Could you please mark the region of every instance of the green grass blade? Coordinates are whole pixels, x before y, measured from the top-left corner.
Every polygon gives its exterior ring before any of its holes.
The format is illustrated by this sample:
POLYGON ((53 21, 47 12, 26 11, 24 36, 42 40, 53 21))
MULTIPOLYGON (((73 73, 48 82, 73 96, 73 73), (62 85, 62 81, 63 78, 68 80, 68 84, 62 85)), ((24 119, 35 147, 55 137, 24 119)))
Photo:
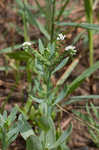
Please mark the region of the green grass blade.
POLYGON ((45 15, 45 13, 44 8, 42 8, 39 2, 37 1, 39 0, 35 0, 36 6, 37 4, 38 9, 41 13, 45 15))
POLYGON ((68 129, 64 131, 62 135, 60 137, 54 144, 49 147, 48 148, 48 149, 52 149, 56 148, 61 144, 68 138, 71 133, 72 129, 72 125, 70 125, 68 129))
MULTIPOLYGON (((93 23, 93 7, 92 9, 93 5, 93 0, 84 0, 85 11, 86 15, 87 22, 91 24, 93 23)), ((94 55, 93 54, 93 34, 92 30, 88 30, 88 35, 89 43, 89 47, 90 57, 89 55, 90 59, 89 57, 90 62, 90 66, 94 65, 93 64, 94 55)))
POLYGON ((85 101, 93 99, 99 99, 99 95, 88 95, 84 96, 74 96, 70 98, 70 100, 65 102, 66 105, 68 105, 72 103, 80 102, 81 101, 85 101))
POLYGON ((69 57, 65 57, 67 58, 63 59, 61 63, 53 70, 52 74, 53 74, 63 68, 67 63, 69 59, 69 57))
POLYGON ((69 0, 66 0, 64 4, 60 10, 58 16, 57 17, 57 21, 59 21, 66 7, 69 2, 69 0))
POLYGON ((37 20, 36 19, 36 23, 39 29, 45 36, 49 41, 50 39, 50 35, 49 34, 43 25, 37 20))
POLYGON ((13 52, 13 51, 18 49, 22 47, 22 44, 18 45, 20 44, 16 45, 12 47, 10 47, 0 50, 0 54, 13 52))
POLYGON ((70 63, 70 65, 67 69, 63 74, 62 76, 58 81, 56 85, 58 86, 63 84, 70 75, 71 73, 77 65, 79 61, 79 59, 75 59, 72 63, 71 65, 70 63))
POLYGON ((67 92, 66 96, 67 95, 71 93, 77 88, 78 88, 83 81, 93 73, 98 69, 99 69, 99 61, 98 61, 91 67, 90 67, 85 71, 71 83, 68 88, 67 92))
POLYGON ((78 24, 80 23, 76 23, 72 22, 74 23, 70 22, 62 22, 60 23, 56 23, 57 25, 62 26, 67 26, 78 27, 86 29, 94 30, 99 31, 99 25, 97 24, 83 23, 78 24))

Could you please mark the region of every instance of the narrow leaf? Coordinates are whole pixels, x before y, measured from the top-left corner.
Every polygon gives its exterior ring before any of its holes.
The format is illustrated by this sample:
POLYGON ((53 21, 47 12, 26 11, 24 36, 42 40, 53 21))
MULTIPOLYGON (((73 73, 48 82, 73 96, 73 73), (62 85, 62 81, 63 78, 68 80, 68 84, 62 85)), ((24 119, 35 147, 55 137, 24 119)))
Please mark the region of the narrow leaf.
POLYGON ((60 23, 57 23, 58 25, 63 26, 69 26, 78 27, 86 29, 94 30, 99 31, 99 25, 98 24, 94 24, 84 23, 78 24, 80 23, 68 22, 64 22, 60 23))
POLYGON ((91 67, 90 67, 86 70, 78 77, 70 84, 68 88, 66 96, 67 95, 71 93, 78 87, 79 87, 80 84, 88 77, 98 69, 99 69, 99 61, 98 61, 91 67))
POLYGON ((66 140, 69 136, 72 130, 72 125, 70 125, 68 129, 64 131, 62 135, 60 137, 54 144, 48 147, 48 149, 51 149, 56 148, 66 140))
POLYGON ((16 50, 22 47, 22 44, 18 45, 17 45, 10 47, 0 50, 0 54, 12 52, 15 50, 16 50))
POLYGON ((43 103, 44 101, 45 100, 41 99, 35 97, 31 95, 29 97, 34 101, 38 103, 43 103))
POLYGON ((56 85, 59 86, 57 85, 62 85, 69 76, 76 66, 78 64, 79 60, 78 58, 76 59, 71 63, 73 64, 70 64, 70 65, 61 77, 58 81, 56 85))
POLYGON ((69 57, 68 57, 64 59, 63 59, 61 63, 53 70, 52 74, 53 74, 63 68, 67 63, 69 59, 69 57))
POLYGON ((86 96, 74 96, 70 98, 70 100, 65 102, 66 105, 68 105, 72 103, 83 101, 85 101, 89 99, 89 100, 94 99, 99 99, 99 95, 88 95, 86 96))
POLYGON ((26 150, 43 150, 42 144, 41 143, 38 137, 34 135, 33 135, 29 137, 26 142, 26 150))

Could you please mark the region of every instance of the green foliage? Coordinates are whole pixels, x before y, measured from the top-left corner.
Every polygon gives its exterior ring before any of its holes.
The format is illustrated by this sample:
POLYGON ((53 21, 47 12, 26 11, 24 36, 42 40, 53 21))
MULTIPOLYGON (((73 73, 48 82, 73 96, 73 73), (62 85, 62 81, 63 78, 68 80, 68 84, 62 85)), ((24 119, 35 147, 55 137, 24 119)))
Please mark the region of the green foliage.
POLYGON ((86 104, 86 108, 87 114, 83 114, 79 112, 74 111, 74 113, 85 121, 88 129, 88 131, 90 135, 92 140, 96 145, 98 148, 99 146, 99 112, 97 108, 94 104, 91 103, 89 107, 88 104, 86 104))
POLYGON ((0 113, 0 138, 2 146, 2 150, 7 150, 9 146, 17 137, 19 133, 20 127, 19 128, 18 123, 15 122, 16 118, 17 110, 16 108, 13 108, 10 114, 8 116, 7 111, 4 111, 2 116, 0 113))
MULTIPOLYGON (((26 102, 23 106, 19 107, 18 104, 11 112, 9 116, 5 110, 2 116, 0 113, 0 138, 2 145, 2 150, 7 150, 8 146, 18 137, 19 133, 26 142, 26 150, 70 150, 67 146, 68 138, 72 131, 72 125, 70 124, 68 128, 64 132, 60 127, 60 118, 58 118, 58 124, 56 127, 54 121, 58 111, 59 112, 61 111, 57 108, 57 104, 62 104, 62 100, 72 93, 79 87, 82 82, 99 68, 99 61, 87 69, 80 75, 70 83, 66 82, 68 78, 79 62, 79 57, 75 59, 71 51, 61 51, 65 46, 61 47, 62 42, 61 44, 57 39, 56 35, 60 30, 59 26, 70 26, 83 28, 88 30, 90 35, 89 37, 90 41, 90 46, 92 46, 92 30, 99 31, 99 27, 97 24, 93 24, 92 19, 92 4, 88 5, 91 0, 85 1, 84 0, 87 19, 87 23, 63 22, 59 22, 61 18, 64 14, 66 8, 70 0, 63 0, 58 2, 62 4, 59 10, 56 9, 56 0, 45 0, 45 4, 43 7, 38 0, 35 0, 36 6, 30 6, 27 1, 16 0, 18 8, 18 13, 22 18, 24 26, 24 31, 25 32, 21 31, 22 36, 24 36, 24 41, 30 41, 30 38, 28 34, 28 29, 29 25, 35 26, 44 35, 45 39, 43 38, 38 40, 38 49, 33 48, 31 45, 36 42, 31 42, 29 46, 28 43, 25 48, 22 44, 18 45, 1 50, 0 49, 0 54, 6 54, 8 60, 14 59, 15 61, 12 65, 8 66, 8 71, 14 69, 16 74, 22 70, 26 71, 28 85, 27 89, 28 93, 28 97, 26 102), (64 68, 68 64, 67 68, 55 84, 55 86, 52 80, 56 76, 58 72, 64 68), (42 24, 38 18, 38 16, 45 18, 45 24, 42 24), (25 65, 20 66, 24 61, 25 65), (32 13, 32 10, 35 10, 35 13, 32 13), (18 111, 19 115, 16 117, 18 111)), ((95 120, 91 113, 88 105, 86 105, 87 115, 82 115, 84 114, 78 112, 77 115, 81 117, 87 123, 88 129, 93 141, 99 146, 99 141, 98 143, 99 135, 99 126, 97 121, 99 118, 99 114, 95 106, 91 103, 91 108, 96 116, 97 120, 95 120)), ((68 105, 72 103, 79 102, 83 100, 89 100, 92 98, 98 99, 99 95, 90 95, 86 96, 74 96, 65 102, 65 105, 68 105)), ((76 43, 84 33, 83 31, 75 38, 73 43, 76 43)), ((4 68, 0 67, 0 70, 6 70, 5 66, 4 68)), ((90 64, 92 64, 92 54, 91 56, 90 64)), ((70 13, 73 10, 69 10, 70 13)), ((68 16, 68 12, 66 16, 68 16)))

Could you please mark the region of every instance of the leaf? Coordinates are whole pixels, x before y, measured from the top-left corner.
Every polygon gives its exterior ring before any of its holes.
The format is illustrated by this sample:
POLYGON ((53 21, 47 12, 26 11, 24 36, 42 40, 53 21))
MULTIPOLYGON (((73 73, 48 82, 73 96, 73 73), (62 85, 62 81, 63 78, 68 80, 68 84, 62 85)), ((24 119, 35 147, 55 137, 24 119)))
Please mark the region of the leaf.
POLYGON ((61 63, 53 70, 52 74, 53 74, 63 68, 67 63, 69 59, 69 57, 68 57, 64 59, 63 59, 61 63))
POLYGON ((35 97, 31 95, 29 97, 35 102, 39 103, 43 103, 44 101, 45 100, 41 99, 35 97))
POLYGON ((33 135, 29 137, 26 142, 26 150, 43 150, 42 144, 37 136, 33 135))
POLYGON ((26 61, 33 56, 28 53, 24 51, 17 51, 15 52, 14 52, 7 54, 9 57, 15 59, 15 60, 26 61))
POLYGON ((27 16, 28 14, 27 20, 28 20, 30 24, 34 25, 40 29, 38 30, 42 31, 40 32, 43 33, 45 37, 49 40, 50 40, 50 36, 46 29, 45 28, 34 16, 30 10, 26 7, 25 8, 27 12, 27 16))
MULTIPOLYGON (((51 117, 49 118, 50 128, 46 135, 46 147, 50 146, 54 144, 56 140, 56 132, 55 125, 51 117)), ((56 149, 55 148, 55 150, 56 150, 56 149)))
POLYGON ((55 105, 61 101, 63 100, 66 95, 66 88, 68 87, 64 87, 64 89, 62 89, 62 90, 58 95, 56 99, 53 104, 54 105, 55 105))
POLYGON ((8 139, 8 144, 10 145, 17 137, 19 133, 19 129, 17 125, 16 127, 15 124, 12 129, 9 129, 11 130, 7 133, 8 139))
MULTIPOLYGON (((6 66, 1 66, 0 69, 0 71, 12 71, 14 69, 12 67, 6 66)), ((19 68, 17 69, 21 70, 25 70, 25 66, 19 66, 19 68)))
POLYGON ((57 25, 64 26, 69 26, 78 27, 86 29, 94 30, 99 31, 99 25, 97 24, 95 24, 83 23, 80 24, 78 23, 66 22, 68 23, 64 22, 60 22, 62 23, 57 23, 57 25))
POLYGON ((28 123, 22 115, 20 115, 18 121, 18 122, 20 126, 20 133, 21 135, 24 139, 25 140, 32 135, 34 135, 33 129, 32 128, 29 123, 28 123))
POLYGON ((75 96, 71 97, 69 101, 65 102, 66 105, 68 105, 72 103, 83 101, 85 101, 89 99, 89 100, 92 99, 99 99, 99 95, 85 95, 83 96, 75 96))
POLYGON ((0 50, 0 54, 13 52, 13 51, 18 49, 22 47, 22 44, 18 45, 17 45, 10 47, 0 50))
POLYGON ((39 50, 42 55, 44 51, 44 49, 45 49, 43 44, 40 38, 38 42, 39 42, 39 50))
POLYGON ((72 125, 70 125, 68 129, 63 132, 63 133, 56 142, 52 145, 47 148, 50 149, 56 148, 66 140, 69 136, 72 130, 72 125))
POLYGON ((76 66, 78 64, 79 60, 78 58, 76 59, 71 63, 73 64, 70 64, 66 71, 65 71, 61 77, 58 81, 56 85, 58 86, 63 84, 65 81, 69 76, 76 66))
POLYGON ((50 35, 49 34, 42 24, 37 20, 36 19, 36 23, 39 29, 45 36, 49 41, 50 39, 50 35))
POLYGON ((77 87, 79 87, 80 84, 88 77, 94 72, 98 69, 99 69, 99 61, 98 61, 91 67, 90 67, 87 69, 78 77, 69 85, 67 91, 66 96, 73 92, 77 87))
POLYGON ((60 147, 61 147, 61 150, 70 150, 69 147, 64 143, 66 142, 62 143, 60 147))
POLYGON ((69 2, 69 0, 66 0, 64 4, 61 8, 57 17, 57 21, 61 19, 60 18, 65 10, 66 7, 69 2))
POLYGON ((97 119, 99 119, 99 114, 95 106, 91 103, 92 104, 90 104, 93 111, 97 119))
POLYGON ((86 0, 88 1, 84 0, 84 5, 87 19, 88 22, 90 23, 90 22, 92 15, 93 12, 91 11, 93 11, 92 8, 93 5, 91 0, 86 0))
POLYGON ((39 127, 45 131, 48 131, 50 128, 49 122, 49 118, 45 116, 41 116, 43 117, 40 117, 37 121, 39 127))
POLYGON ((41 6, 38 1, 39 0, 35 0, 35 2, 37 6, 41 13, 42 14, 46 15, 45 14, 45 12, 43 7, 41 7, 41 6))
POLYGON ((15 108, 13 108, 9 116, 8 117, 8 122, 9 126, 16 118, 17 110, 16 106, 15 108))

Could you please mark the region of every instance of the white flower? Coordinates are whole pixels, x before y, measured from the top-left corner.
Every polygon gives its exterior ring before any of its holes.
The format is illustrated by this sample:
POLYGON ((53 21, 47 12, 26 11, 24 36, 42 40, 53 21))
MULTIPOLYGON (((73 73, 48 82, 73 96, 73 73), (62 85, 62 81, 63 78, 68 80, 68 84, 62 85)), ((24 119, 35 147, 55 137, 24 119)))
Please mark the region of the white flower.
POLYGON ((33 44, 30 42, 25 42, 21 45, 25 48, 27 48, 33 44))
POLYGON ((72 56, 76 54, 77 50, 76 50, 75 46, 70 45, 66 47, 65 49, 67 52, 68 50, 71 56, 72 54, 72 56))
POLYGON ((59 34, 58 35, 57 40, 64 40, 66 36, 61 33, 59 34))
POLYGON ((70 45, 66 47, 65 50, 67 51, 72 50, 76 51, 75 48, 75 46, 70 45))

